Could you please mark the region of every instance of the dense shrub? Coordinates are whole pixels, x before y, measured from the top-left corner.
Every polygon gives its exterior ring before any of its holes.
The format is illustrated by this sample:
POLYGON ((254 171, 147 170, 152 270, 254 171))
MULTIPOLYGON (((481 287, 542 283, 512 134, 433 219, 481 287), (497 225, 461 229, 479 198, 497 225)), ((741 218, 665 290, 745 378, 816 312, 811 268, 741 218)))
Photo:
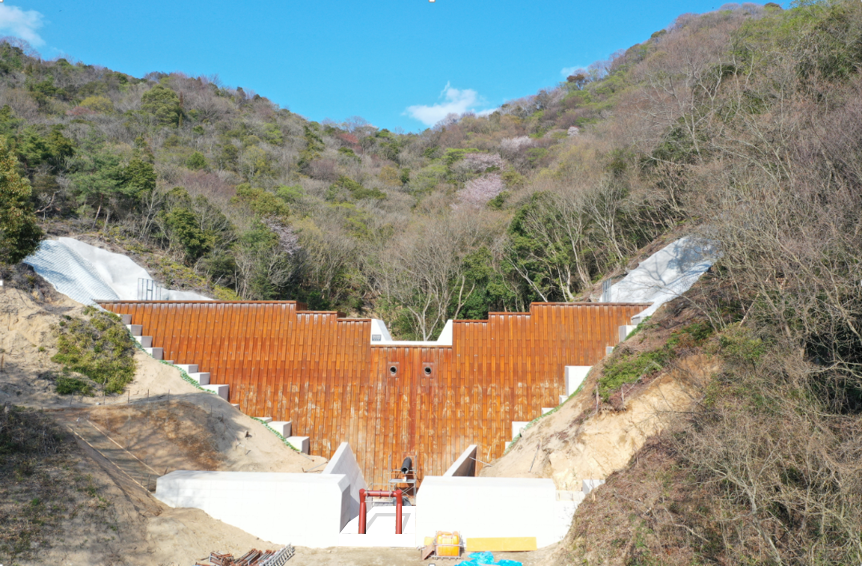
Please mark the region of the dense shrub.
MULTIPOLYGON (((136 366, 134 355, 136 348, 126 328, 121 324, 118 316, 89 307, 83 313, 89 318, 73 318, 63 321, 56 329, 58 340, 58 353, 53 356, 52 360, 63 365, 66 370, 77 372, 102 385, 105 393, 115 393, 122 392, 124 388, 134 377, 136 366)), ((84 387, 65 380, 62 387, 68 389, 84 387)), ((61 386, 58 380, 58 391, 61 386)))

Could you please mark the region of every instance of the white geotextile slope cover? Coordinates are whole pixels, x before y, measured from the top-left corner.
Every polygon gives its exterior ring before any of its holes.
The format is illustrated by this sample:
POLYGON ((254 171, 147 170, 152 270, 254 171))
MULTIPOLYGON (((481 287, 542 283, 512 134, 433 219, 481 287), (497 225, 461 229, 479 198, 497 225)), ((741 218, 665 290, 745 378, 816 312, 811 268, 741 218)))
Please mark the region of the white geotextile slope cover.
POLYGON ((650 307, 635 317, 641 320, 655 312, 662 304, 680 296, 692 286, 713 264, 720 255, 716 243, 688 237, 684 237, 670 244, 645 260, 624 278, 610 287, 606 302, 635 302, 654 303, 650 307))
POLYGON ((89 305, 94 303, 95 299, 110 300, 117 300, 121 298, 95 274, 97 269, 80 256, 58 241, 50 240, 45 240, 35 252, 22 261, 32 266, 36 272, 54 286, 57 291, 68 296, 77 302, 89 305))
MULTIPOLYGON (((125 255, 110 252, 70 238, 60 238, 56 240, 44 240, 38 250, 26 258, 23 262, 32 266, 37 273, 51 283, 58 291, 83 304, 94 304, 96 300, 137 300, 138 279, 152 279, 149 273, 125 255)), ((163 300, 212 300, 196 293, 183 291, 164 290, 162 296, 163 300)))

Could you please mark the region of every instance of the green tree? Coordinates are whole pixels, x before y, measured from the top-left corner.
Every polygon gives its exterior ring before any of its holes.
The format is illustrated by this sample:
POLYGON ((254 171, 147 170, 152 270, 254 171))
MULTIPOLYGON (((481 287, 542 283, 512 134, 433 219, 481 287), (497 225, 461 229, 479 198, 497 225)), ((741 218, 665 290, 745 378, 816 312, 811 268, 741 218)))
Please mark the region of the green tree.
POLYGON ((138 159, 132 159, 125 169, 123 177, 125 182, 124 193, 139 200, 152 192, 156 186, 156 174, 153 165, 145 161, 138 159))
POLYGON ((46 136, 42 136, 35 127, 29 126, 23 130, 16 148, 19 159, 29 172, 43 164, 48 164, 53 172, 65 169, 66 159, 74 155, 75 151, 75 146, 74 142, 62 135, 62 126, 54 126, 46 136))
POLYGON ((200 229, 197 219, 193 211, 185 207, 177 207, 168 212, 165 219, 165 223, 176 239, 182 246, 187 260, 191 264, 211 250, 212 242, 204 231, 200 229))
POLYGON ((186 165, 189 169, 194 170, 201 170, 205 169, 209 166, 205 157, 201 152, 195 151, 186 161, 186 165))
POLYGON ((93 207, 97 209, 94 218, 98 217, 103 208, 108 208, 111 201, 123 193, 125 178, 125 171, 118 156, 105 152, 99 152, 79 157, 73 165, 74 172, 69 176, 72 182, 74 193, 79 204, 83 207, 93 207))
POLYGON ((42 238, 43 234, 37 223, 31 202, 31 188, 29 182, 18 174, 16 157, 8 149, 5 139, 0 138, 0 263, 15 264, 35 250, 42 238))
POLYGON ((270 217, 286 219, 290 213, 290 209, 287 203, 281 198, 261 188, 252 188, 247 182, 236 186, 237 195, 231 199, 232 204, 247 206, 253 212, 263 218, 270 217))
POLYGON ((113 111, 113 104, 111 100, 104 96, 97 95, 95 96, 89 96, 80 102, 79 106, 92 110, 99 113, 109 113, 113 111))
POLYGON ((174 91, 160 84, 158 84, 142 95, 142 110, 154 116, 159 124, 174 126, 178 125, 181 117, 181 109, 179 97, 174 91))

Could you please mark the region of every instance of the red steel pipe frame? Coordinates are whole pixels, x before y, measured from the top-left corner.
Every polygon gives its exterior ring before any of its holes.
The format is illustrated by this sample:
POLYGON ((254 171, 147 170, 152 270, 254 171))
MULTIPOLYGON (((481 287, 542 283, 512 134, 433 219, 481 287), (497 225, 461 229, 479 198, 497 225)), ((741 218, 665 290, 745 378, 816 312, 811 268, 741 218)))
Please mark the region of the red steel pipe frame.
POLYGON ((360 489, 359 494, 360 500, 358 534, 366 534, 366 496, 377 497, 396 497, 396 530, 395 534, 402 534, 402 509, 403 505, 402 490, 389 491, 371 490, 360 489))

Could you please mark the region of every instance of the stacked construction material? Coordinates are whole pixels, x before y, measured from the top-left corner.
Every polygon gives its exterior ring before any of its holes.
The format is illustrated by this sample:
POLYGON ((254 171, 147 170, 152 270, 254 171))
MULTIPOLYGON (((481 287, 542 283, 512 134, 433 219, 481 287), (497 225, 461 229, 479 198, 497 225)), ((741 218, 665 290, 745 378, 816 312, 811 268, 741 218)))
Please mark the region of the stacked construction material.
MULTIPOLYGON (((230 554, 222 554, 215 552, 211 552, 208 560, 212 565, 219 566, 282 566, 294 555, 295 551, 290 544, 277 551, 252 549, 241 557, 235 558, 230 554)), ((196 566, 211 566, 196 562, 196 566)))

